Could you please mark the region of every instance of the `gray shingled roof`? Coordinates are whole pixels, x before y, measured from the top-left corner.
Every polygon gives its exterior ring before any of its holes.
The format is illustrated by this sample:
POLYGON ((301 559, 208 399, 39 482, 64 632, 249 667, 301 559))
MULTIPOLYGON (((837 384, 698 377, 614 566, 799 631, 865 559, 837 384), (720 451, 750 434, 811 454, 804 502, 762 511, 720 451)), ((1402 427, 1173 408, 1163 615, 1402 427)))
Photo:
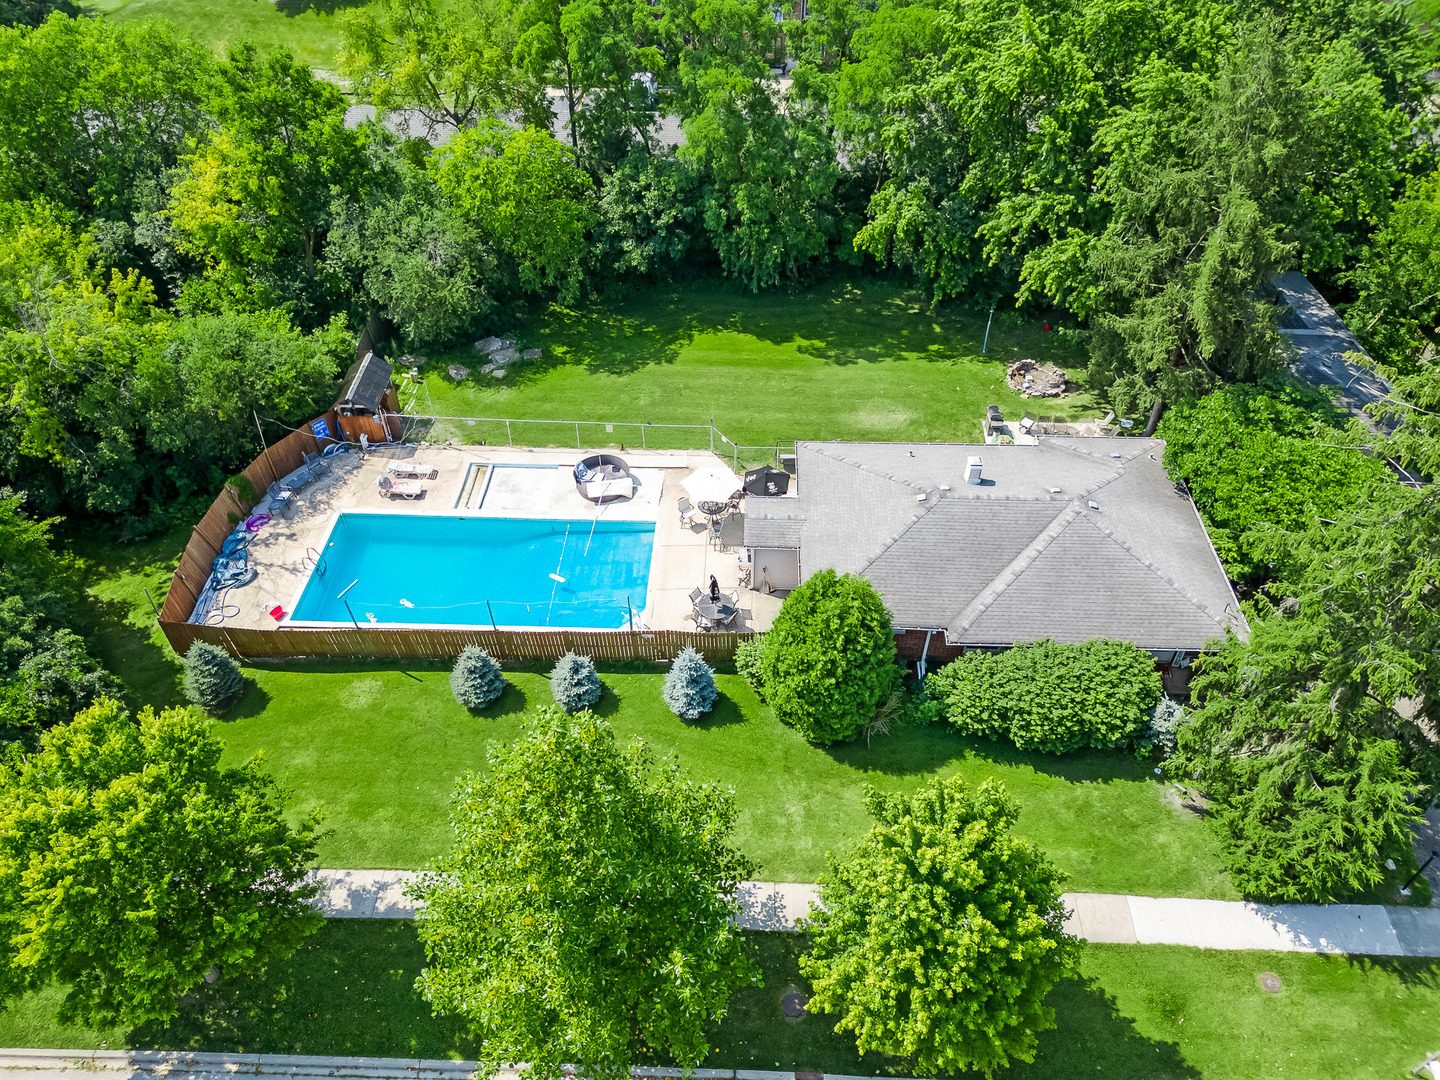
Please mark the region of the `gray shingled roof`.
POLYGON ((799 548, 804 517, 800 512, 798 499, 788 496, 746 496, 744 517, 744 546, 751 548, 799 548))
POLYGON ((384 393, 390 385, 393 373, 393 366, 373 353, 369 353, 350 368, 344 378, 344 389, 335 403, 336 407, 362 409, 372 413, 379 412, 384 393))
POLYGON ((1195 650, 1230 626, 1244 636, 1248 631, 1231 588, 1192 504, 1164 475, 1162 440, 1051 437, 1036 446, 931 444, 798 443, 799 492, 794 499, 746 499, 746 546, 785 546, 772 537, 797 534, 803 574, 827 568, 864 574, 883 595, 898 627, 942 629, 951 644, 1002 645, 1048 637, 1065 642, 1107 635, 1154 650, 1195 650), (984 459, 982 485, 964 484, 965 463, 972 454, 984 459))
POLYGON ((1392 387, 1375 373, 1346 359, 1347 354, 1367 355, 1346 324, 1303 274, 1291 272, 1276 277, 1273 282, 1281 299, 1290 309, 1281 325, 1281 331, 1295 347, 1296 356, 1290 370, 1302 382, 1321 389, 1338 389, 1337 405, 1375 427, 1376 422, 1365 410, 1365 406, 1382 400, 1393 392, 1392 387))

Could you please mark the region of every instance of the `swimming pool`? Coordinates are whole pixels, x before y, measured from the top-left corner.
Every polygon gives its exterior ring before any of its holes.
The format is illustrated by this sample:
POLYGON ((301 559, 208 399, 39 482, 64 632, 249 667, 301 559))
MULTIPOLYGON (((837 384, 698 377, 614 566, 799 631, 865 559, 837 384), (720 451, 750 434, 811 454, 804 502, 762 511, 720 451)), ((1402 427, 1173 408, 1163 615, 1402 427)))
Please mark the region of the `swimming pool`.
POLYGON ((452 625, 550 627, 621 628, 632 610, 637 618, 645 608, 655 528, 652 522, 499 518, 347 512, 339 515, 290 617, 292 622, 330 623, 452 625))

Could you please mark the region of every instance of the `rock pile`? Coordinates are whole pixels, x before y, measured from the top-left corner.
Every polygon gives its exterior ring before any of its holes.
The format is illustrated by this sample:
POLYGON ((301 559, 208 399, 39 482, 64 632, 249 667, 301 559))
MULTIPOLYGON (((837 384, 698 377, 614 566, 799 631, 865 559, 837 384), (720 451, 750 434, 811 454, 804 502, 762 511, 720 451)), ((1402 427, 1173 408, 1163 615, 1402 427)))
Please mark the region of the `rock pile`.
POLYGON ((516 339, 508 338, 487 337, 475 342, 476 351, 487 355, 489 362, 481 368, 481 372, 489 374, 498 379, 505 376, 507 366, 521 359, 538 359, 543 351, 537 348, 525 350, 522 354, 516 347, 516 339))
POLYGON ((1024 396, 1050 398, 1059 397, 1074 391, 1076 387, 1068 381, 1063 371, 1049 363, 1041 363, 1029 358, 1017 361, 1008 368, 1007 381, 1010 387, 1024 396))

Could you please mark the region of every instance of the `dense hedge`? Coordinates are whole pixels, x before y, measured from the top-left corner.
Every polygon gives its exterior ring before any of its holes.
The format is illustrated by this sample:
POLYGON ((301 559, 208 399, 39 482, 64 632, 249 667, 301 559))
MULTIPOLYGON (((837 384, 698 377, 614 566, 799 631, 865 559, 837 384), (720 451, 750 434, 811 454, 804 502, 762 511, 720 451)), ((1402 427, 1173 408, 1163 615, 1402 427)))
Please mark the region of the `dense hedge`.
POLYGON ((863 578, 827 569, 813 575, 786 598, 770 631, 763 638, 759 681, 778 719, 800 731, 809 742, 823 747, 855 738, 872 719, 900 677, 890 614, 873 586, 863 578))
POLYGON ((1020 749, 1064 754, 1084 747, 1110 748, 1125 744, 1143 730, 1162 693, 1162 684, 1151 657, 1130 643, 1106 639, 1094 639, 1078 644, 1062 644, 1044 640, 997 653, 969 653, 928 677, 927 690, 943 707, 946 719, 961 733, 1011 741, 1020 749))

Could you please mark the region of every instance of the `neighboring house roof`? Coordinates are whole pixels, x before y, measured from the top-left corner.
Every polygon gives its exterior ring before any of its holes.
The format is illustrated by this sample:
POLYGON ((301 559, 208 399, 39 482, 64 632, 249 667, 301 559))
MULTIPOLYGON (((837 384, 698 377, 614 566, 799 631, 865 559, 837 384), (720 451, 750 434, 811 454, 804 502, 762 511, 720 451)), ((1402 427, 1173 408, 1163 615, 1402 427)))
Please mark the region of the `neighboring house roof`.
POLYGON ((1043 638, 1075 642, 1098 636, 1129 640, 1147 649, 1193 651, 1231 626, 1244 637, 1249 632, 1229 583, 1190 499, 1167 478, 1162 464, 1164 441, 1154 439, 1044 437, 1037 446, 802 442, 797 444, 798 496, 745 500, 746 547, 798 546, 804 575, 826 568, 867 576, 888 603, 898 627, 942 629, 952 644, 1003 645, 1043 638), (966 461, 971 455, 983 458, 982 485, 965 484, 966 461))
POLYGON ((1290 309, 1279 328, 1294 346, 1298 355, 1290 370, 1304 383, 1322 389, 1339 388, 1337 405, 1373 426, 1376 422, 1363 408, 1392 395, 1393 388, 1376 374, 1346 359, 1346 354, 1368 355, 1342 319, 1302 273, 1291 271, 1272 280, 1281 299, 1290 309))
POLYGON ((373 353, 368 354, 348 370, 343 381, 344 389, 334 405, 338 408, 361 409, 375 414, 380 411, 383 397, 391 382, 394 367, 373 353))

